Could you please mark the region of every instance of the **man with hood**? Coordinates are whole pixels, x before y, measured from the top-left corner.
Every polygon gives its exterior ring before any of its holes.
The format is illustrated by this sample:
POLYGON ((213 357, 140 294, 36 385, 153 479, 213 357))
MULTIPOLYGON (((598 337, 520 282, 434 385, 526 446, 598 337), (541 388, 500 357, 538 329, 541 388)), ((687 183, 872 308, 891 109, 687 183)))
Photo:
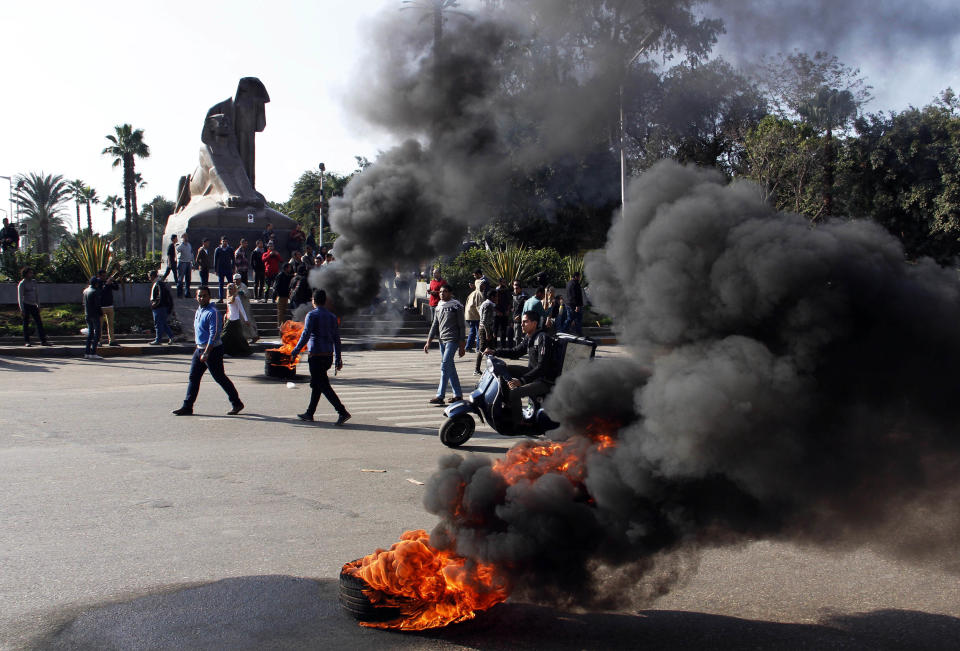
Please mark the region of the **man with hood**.
POLYGON ((449 286, 443 285, 439 290, 439 301, 434 311, 433 319, 424 351, 427 355, 434 338, 438 338, 441 356, 441 377, 436 396, 428 402, 432 404, 443 404, 447 383, 449 382, 454 395, 448 402, 452 403, 462 400, 462 392, 454 361, 455 351, 461 358, 465 355, 466 327, 463 305, 453 297, 449 286))

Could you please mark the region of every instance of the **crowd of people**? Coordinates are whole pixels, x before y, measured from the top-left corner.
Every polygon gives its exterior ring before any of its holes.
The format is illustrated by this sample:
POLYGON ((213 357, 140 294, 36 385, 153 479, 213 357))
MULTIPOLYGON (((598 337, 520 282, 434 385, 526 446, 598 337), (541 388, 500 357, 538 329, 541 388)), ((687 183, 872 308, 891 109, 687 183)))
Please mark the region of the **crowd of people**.
MULTIPOLYGON (((194 325, 195 344, 186 396, 176 415, 191 415, 202 377, 207 369, 227 394, 232 415, 244 409, 236 388, 225 374, 223 356, 249 356, 260 335, 250 309, 251 301, 276 302, 278 326, 286 320, 288 309, 303 305, 312 306, 292 356, 307 351, 312 391, 306 411, 297 415, 301 420, 312 421, 321 396, 326 397, 338 414, 337 426, 351 417, 329 382, 327 371, 343 367, 338 317, 326 309, 326 291, 309 287, 309 269, 333 263, 333 255, 323 246, 315 247, 298 224, 288 238, 292 251, 288 261, 278 252, 273 227, 269 223, 252 250, 243 238, 235 250, 224 235, 215 250, 205 237, 195 253, 186 234, 172 236, 166 252, 166 272, 150 271, 150 304, 156 333, 151 345, 171 344, 177 339, 169 322, 176 318, 175 302, 165 280, 172 272, 178 299, 190 295, 193 270, 200 274, 194 325), (212 271, 218 284, 218 301, 226 304, 222 319, 213 304, 209 280, 212 271)), ((533 295, 528 295, 518 279, 509 284, 499 277, 495 286, 478 267, 464 302, 459 301, 437 267, 427 286, 430 328, 423 352, 429 353, 434 341, 440 345, 440 382, 430 403, 439 405, 462 400, 463 394, 454 359, 475 353, 474 375, 479 375, 485 354, 514 359, 527 355, 527 367, 509 367, 512 379, 508 383, 511 407, 517 419, 522 398, 547 394, 557 372, 547 364, 551 335, 558 333, 582 334, 584 296, 579 273, 573 273, 562 294, 539 277, 533 295)), ((88 282, 82 297, 87 333, 84 358, 103 359, 97 352, 103 332, 109 346, 115 346, 113 295, 119 285, 102 270, 88 282)), ((42 345, 49 345, 39 312, 39 297, 33 270, 25 267, 18 289, 18 302, 22 316, 25 346, 30 346, 30 321, 34 321, 42 345)), ((399 270, 388 287, 391 298, 407 307, 413 304, 412 283, 399 270)))

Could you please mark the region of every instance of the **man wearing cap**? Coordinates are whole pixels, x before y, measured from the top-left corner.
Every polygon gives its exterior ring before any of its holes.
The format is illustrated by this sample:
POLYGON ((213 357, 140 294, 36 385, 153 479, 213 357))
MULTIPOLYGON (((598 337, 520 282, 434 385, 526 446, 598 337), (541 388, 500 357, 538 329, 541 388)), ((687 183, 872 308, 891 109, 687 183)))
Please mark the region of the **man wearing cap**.
POLYGON ((194 328, 196 347, 192 359, 187 392, 182 406, 171 412, 178 416, 193 415, 193 407, 198 395, 200 382, 208 367, 214 379, 226 393, 233 408, 226 414, 231 415, 238 414, 244 407, 235 387, 225 373, 223 360, 224 350, 221 338, 221 317, 210 300, 210 292, 208 287, 202 285, 197 291, 196 297, 199 306, 195 315, 194 328))

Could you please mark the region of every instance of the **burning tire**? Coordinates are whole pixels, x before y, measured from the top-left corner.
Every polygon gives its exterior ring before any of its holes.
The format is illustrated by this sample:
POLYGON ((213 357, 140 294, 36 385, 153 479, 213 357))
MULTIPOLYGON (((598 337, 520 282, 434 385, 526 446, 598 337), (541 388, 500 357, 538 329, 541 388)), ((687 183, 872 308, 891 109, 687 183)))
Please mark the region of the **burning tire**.
POLYGON ((475 430, 475 422, 472 416, 468 414, 463 414, 449 419, 440 427, 439 434, 440 439, 443 444, 449 447, 455 448, 462 445, 471 438, 475 430))
POLYGON ((368 597, 363 594, 364 589, 369 591, 370 587, 360 578, 341 572, 339 582, 339 603, 346 612, 356 619, 363 622, 385 622, 400 618, 402 614, 399 608, 391 607, 377 607, 371 603, 368 597))

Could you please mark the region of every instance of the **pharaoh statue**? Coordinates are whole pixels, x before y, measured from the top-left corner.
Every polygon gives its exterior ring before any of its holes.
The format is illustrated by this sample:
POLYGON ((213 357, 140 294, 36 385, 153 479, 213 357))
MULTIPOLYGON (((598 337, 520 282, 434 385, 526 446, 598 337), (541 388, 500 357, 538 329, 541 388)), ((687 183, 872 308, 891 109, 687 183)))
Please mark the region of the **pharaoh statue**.
POLYGON ((267 206, 264 196, 255 189, 255 138, 266 126, 265 104, 271 100, 262 82, 253 76, 240 79, 235 96, 218 103, 208 110, 203 123, 198 165, 192 174, 181 177, 178 188, 175 211, 168 220, 164 237, 164 248, 174 233, 181 237, 185 232, 196 250, 203 238, 209 237, 215 248, 221 236, 226 236, 235 248, 242 236, 248 240, 250 251, 268 223, 272 223, 277 234, 277 246, 282 252, 286 247, 286 238, 293 226, 293 220, 267 206))

